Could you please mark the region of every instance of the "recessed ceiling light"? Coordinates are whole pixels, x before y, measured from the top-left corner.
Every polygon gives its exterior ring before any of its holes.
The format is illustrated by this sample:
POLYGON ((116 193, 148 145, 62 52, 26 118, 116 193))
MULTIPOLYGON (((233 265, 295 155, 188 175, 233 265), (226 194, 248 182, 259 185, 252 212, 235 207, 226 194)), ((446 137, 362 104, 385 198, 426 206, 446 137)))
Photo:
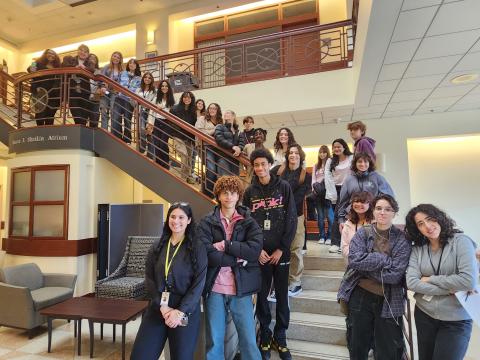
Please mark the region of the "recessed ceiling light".
POLYGON ((466 74, 457 76, 451 79, 450 82, 453 84, 464 84, 469 83, 477 79, 479 75, 475 73, 471 73, 473 74, 466 74))

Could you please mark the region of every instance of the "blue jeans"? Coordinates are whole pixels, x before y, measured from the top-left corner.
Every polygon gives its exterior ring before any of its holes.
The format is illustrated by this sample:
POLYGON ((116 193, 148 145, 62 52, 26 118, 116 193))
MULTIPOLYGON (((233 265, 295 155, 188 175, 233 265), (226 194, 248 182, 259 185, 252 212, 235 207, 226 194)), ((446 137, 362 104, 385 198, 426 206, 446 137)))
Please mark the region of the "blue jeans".
POLYGON ((147 151, 147 155, 149 158, 153 158, 154 154, 154 149, 152 136, 150 135, 146 135, 146 126, 148 122, 148 117, 149 113, 148 109, 145 109, 141 108, 140 115, 140 152, 143 153, 146 149, 147 151))
POLYGON ((331 234, 334 215, 333 208, 329 202, 326 204, 317 203, 317 218, 320 238, 331 239, 331 234), (328 224, 327 233, 325 237, 325 231, 324 220, 326 217, 328 224))
POLYGON ((204 187, 206 194, 213 197, 213 189, 218 177, 225 175, 232 175, 230 168, 230 164, 227 159, 223 158, 217 150, 212 150, 207 146, 205 150, 206 156, 205 164, 206 166, 206 179, 204 187))
POLYGON ((432 318, 417 307, 415 307, 414 314, 417 331, 418 337, 418 352, 420 360, 459 360, 463 359, 467 351, 472 330, 472 320, 448 321, 443 321, 432 318))
POLYGON ((239 349, 241 354, 242 360, 258 360, 262 358, 256 343, 255 323, 253 310, 252 295, 240 296, 226 295, 212 292, 205 302, 206 328, 206 359, 211 360, 224 359, 224 340, 228 310, 230 312, 238 334, 239 342, 239 349))
POLYGON ((116 94, 110 93, 109 95, 105 95, 100 98, 100 105, 101 123, 101 127, 106 130, 108 131, 108 125, 110 117, 110 115, 112 111, 116 96, 116 94))

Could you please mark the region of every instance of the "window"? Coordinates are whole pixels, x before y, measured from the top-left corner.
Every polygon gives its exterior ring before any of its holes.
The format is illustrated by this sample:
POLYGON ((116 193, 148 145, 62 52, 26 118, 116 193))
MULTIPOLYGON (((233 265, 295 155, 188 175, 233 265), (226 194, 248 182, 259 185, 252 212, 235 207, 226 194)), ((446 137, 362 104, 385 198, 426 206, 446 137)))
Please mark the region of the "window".
POLYGON ((10 207, 10 217, 9 236, 14 238, 43 239, 60 239, 65 240, 67 236, 68 198, 68 187, 69 165, 53 165, 51 166, 44 166, 28 167, 12 169, 12 185, 10 207))

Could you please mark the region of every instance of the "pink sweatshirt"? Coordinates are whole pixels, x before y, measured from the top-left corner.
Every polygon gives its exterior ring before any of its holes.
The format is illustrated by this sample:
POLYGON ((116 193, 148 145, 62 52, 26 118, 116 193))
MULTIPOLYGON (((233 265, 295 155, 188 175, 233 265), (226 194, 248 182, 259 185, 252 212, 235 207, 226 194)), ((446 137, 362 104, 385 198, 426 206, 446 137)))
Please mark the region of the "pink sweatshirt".
MULTIPOLYGON (((221 267, 213 286, 212 291, 220 294, 231 295, 236 295, 236 289, 235 278, 231 267, 221 267)), ((234 227, 236 222, 245 218, 236 211, 235 211, 230 222, 226 217, 225 218, 220 210, 220 219, 225 231, 227 242, 231 239, 234 227)), ((225 251, 225 241, 212 244, 219 251, 225 251)))
POLYGON ((362 225, 353 224, 350 220, 347 220, 344 224, 344 226, 341 235, 341 243, 340 248, 341 246, 342 255, 347 265, 348 263, 348 259, 350 242, 357 231, 362 225))

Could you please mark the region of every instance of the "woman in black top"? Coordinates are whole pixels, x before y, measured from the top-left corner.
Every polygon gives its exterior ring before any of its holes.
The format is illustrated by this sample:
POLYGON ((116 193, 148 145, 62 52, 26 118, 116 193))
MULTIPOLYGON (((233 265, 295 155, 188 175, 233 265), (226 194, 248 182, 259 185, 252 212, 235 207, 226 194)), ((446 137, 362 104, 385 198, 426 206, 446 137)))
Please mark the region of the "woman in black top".
MULTIPOLYGON (((245 145, 243 138, 239 136, 240 134, 235 112, 231 110, 226 110, 223 116, 224 123, 216 126, 214 136, 217 144, 222 148, 235 157, 238 157, 241 153, 245 145)), ((220 157, 217 162, 218 172, 218 176, 227 175, 239 175, 239 162, 228 158, 227 154, 219 154, 220 157)))
POLYGON ((194 222, 191 208, 188 203, 173 203, 168 212, 161 240, 153 245, 147 256, 146 263, 146 288, 151 300, 150 305, 142 320, 131 354, 131 360, 157 360, 162 352, 168 337, 171 358, 177 360, 193 360, 200 324, 200 299, 204 286, 207 267, 207 257, 205 248, 196 238, 194 228, 194 222))
MULTIPOLYGON (((32 107, 35 113, 35 118, 37 125, 53 125, 54 121, 54 116, 60 104, 60 83, 58 77, 59 76, 50 75, 33 78, 31 83, 32 107)), ((46 49, 39 59, 32 63, 32 65, 26 70, 30 73, 40 70, 44 70, 58 68, 60 67, 60 59, 54 50, 46 49)))

